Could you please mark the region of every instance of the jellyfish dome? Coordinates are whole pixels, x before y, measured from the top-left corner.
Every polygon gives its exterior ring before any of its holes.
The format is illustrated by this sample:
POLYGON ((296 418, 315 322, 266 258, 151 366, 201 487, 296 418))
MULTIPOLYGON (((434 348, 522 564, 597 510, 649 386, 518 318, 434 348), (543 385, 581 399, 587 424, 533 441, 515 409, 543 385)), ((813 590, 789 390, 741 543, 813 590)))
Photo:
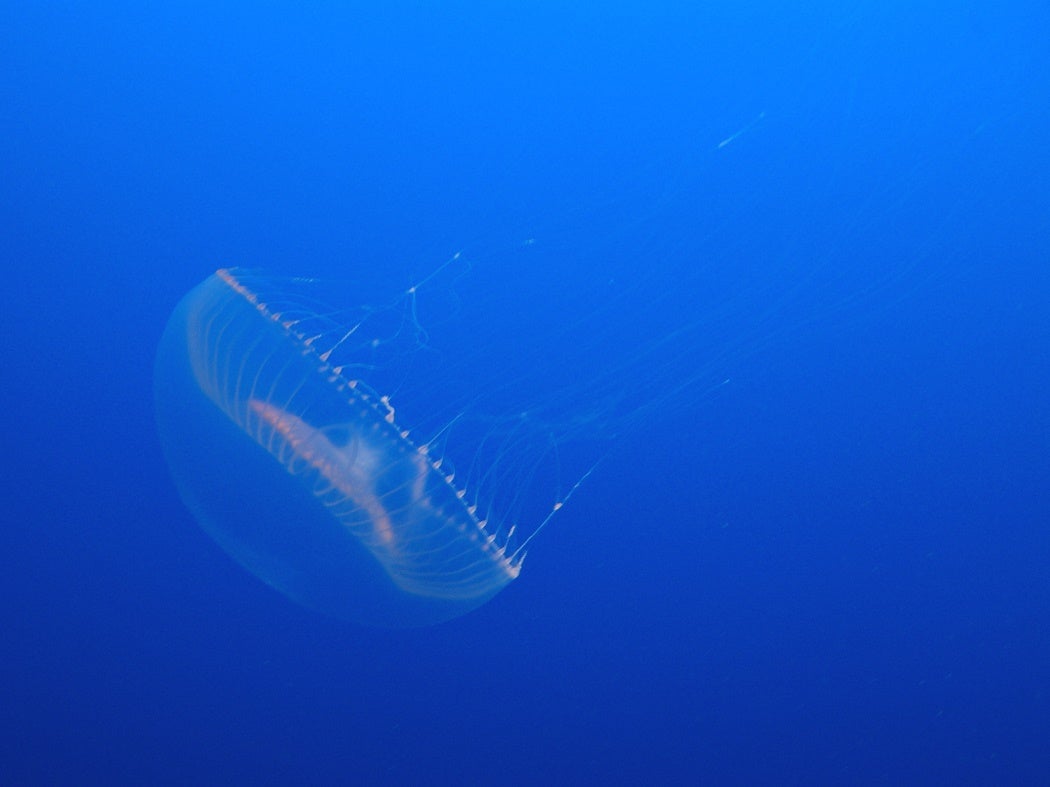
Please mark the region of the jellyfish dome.
POLYGON ((246 569, 282 593, 323 613, 364 624, 395 627, 431 624, 459 616, 485 603, 519 574, 522 554, 510 549, 507 529, 488 524, 427 443, 417 444, 397 422, 391 402, 334 360, 333 351, 346 332, 315 330, 325 315, 309 313, 310 304, 287 305, 268 292, 268 281, 246 270, 219 270, 184 297, 171 316, 160 343, 155 368, 155 400, 162 446, 180 495, 205 531, 246 569))

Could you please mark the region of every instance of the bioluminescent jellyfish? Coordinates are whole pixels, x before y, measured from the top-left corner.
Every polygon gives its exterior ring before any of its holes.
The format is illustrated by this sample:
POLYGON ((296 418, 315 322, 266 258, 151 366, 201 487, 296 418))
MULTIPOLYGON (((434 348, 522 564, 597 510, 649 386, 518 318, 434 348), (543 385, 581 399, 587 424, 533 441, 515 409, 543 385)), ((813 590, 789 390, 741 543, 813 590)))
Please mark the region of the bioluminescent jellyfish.
POLYGON ((617 466, 638 490, 647 490, 646 462, 661 432, 682 430, 691 401, 724 385, 743 362, 830 316, 860 314, 908 292, 930 250, 924 247, 885 266, 853 254, 856 244, 887 238, 906 205, 918 204, 908 193, 866 203, 848 228, 828 230, 820 216, 835 201, 801 191, 786 202, 779 184, 795 170, 768 169, 758 181, 718 162, 764 124, 765 112, 712 147, 709 171, 721 185, 697 181, 651 210, 600 211, 595 233, 574 227, 561 247, 554 232, 490 257, 488 284, 478 285, 471 265, 444 264, 376 309, 360 287, 336 297, 328 281, 280 278, 243 269, 220 270, 191 291, 174 310, 161 340, 155 368, 156 407, 163 448, 181 496, 206 532, 249 571, 290 598, 335 617, 380 626, 428 625, 462 615, 484 604, 519 576, 527 548, 622 435, 645 437, 617 466), (422 292, 448 293, 440 308, 421 310, 422 292))
POLYGON ((389 397, 358 377, 364 322, 341 322, 317 303, 285 294, 271 279, 245 270, 220 270, 186 295, 171 316, 160 344, 155 369, 155 394, 161 442, 180 494, 205 531, 245 568, 276 589, 304 605, 341 618, 381 626, 425 625, 456 617, 486 602, 520 574, 526 540, 514 540, 514 524, 485 515, 473 493, 434 449, 440 440, 416 441, 397 419, 389 397))

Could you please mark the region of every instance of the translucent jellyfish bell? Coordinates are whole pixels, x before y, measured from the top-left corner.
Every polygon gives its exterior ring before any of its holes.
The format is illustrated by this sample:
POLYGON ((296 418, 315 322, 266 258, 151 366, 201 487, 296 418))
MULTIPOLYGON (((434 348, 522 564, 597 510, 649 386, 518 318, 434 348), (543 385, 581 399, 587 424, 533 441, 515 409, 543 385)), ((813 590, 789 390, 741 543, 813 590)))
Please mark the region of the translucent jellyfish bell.
POLYGON ((388 401, 331 364, 332 343, 302 329, 309 322, 272 307, 260 291, 264 282, 246 271, 220 270, 189 293, 173 312, 160 343, 155 368, 155 394, 159 429, 164 451, 181 496, 206 532, 243 566, 271 586, 304 605, 338 617, 372 625, 393 626, 426 625, 459 616, 483 604, 519 575, 522 554, 508 549, 508 533, 486 524, 425 445, 416 445, 397 423, 388 401))

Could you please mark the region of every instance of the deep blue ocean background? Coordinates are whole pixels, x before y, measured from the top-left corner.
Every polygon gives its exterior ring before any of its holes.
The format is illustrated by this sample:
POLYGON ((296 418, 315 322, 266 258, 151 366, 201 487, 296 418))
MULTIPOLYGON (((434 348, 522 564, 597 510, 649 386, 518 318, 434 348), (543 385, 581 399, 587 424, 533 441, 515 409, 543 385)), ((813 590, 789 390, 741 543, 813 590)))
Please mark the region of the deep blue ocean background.
MULTIPOLYGON (((1050 18, 1047 4, 863 3, 440 3, 5 3, 0 11, 0 252, 2 256, 3 504, 0 642, 0 783, 693 784, 1048 784, 1050 772, 1050 18), (153 356, 168 315, 183 294, 221 265, 352 280, 395 298, 459 252, 470 270, 451 284, 429 279, 448 310, 436 318, 472 371, 445 382, 482 391, 515 374, 529 378, 506 408, 557 404, 566 420, 595 418, 603 460, 532 547, 521 578, 479 610, 436 628, 367 629, 298 607, 239 567, 201 531, 176 494, 153 423, 153 356), (597 403, 558 395, 573 383, 606 395, 615 383, 650 402, 605 425, 597 403)), ((421 407, 437 389, 406 387, 403 397, 421 407)))

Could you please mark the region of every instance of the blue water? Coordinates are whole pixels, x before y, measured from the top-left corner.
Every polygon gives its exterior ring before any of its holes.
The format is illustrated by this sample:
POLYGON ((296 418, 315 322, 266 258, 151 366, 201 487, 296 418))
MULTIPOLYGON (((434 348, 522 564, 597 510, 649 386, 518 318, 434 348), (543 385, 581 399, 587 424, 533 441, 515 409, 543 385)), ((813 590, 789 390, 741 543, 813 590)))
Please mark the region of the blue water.
POLYGON ((1044 784, 1050 776, 1050 457, 1050 159, 1050 18, 1043 3, 1008 3, 983 9, 859 3, 652 8, 650 4, 326 4, 6 4, 0 12, 0 216, 5 289, 0 314, 4 419, 0 669, 0 780, 8 783, 695 784, 1044 784), (396 302, 414 283, 431 283, 415 346, 442 339, 446 373, 398 390, 408 412, 473 405, 473 391, 502 413, 541 412, 561 425, 592 424, 587 449, 549 488, 552 501, 598 457, 598 466, 531 546, 521 577, 479 610, 441 626, 395 631, 359 627, 302 609, 240 568, 193 522, 167 472, 153 420, 152 361, 166 319, 182 295, 222 265, 355 282, 396 302), (430 277, 458 252, 467 265, 452 278, 430 277))

